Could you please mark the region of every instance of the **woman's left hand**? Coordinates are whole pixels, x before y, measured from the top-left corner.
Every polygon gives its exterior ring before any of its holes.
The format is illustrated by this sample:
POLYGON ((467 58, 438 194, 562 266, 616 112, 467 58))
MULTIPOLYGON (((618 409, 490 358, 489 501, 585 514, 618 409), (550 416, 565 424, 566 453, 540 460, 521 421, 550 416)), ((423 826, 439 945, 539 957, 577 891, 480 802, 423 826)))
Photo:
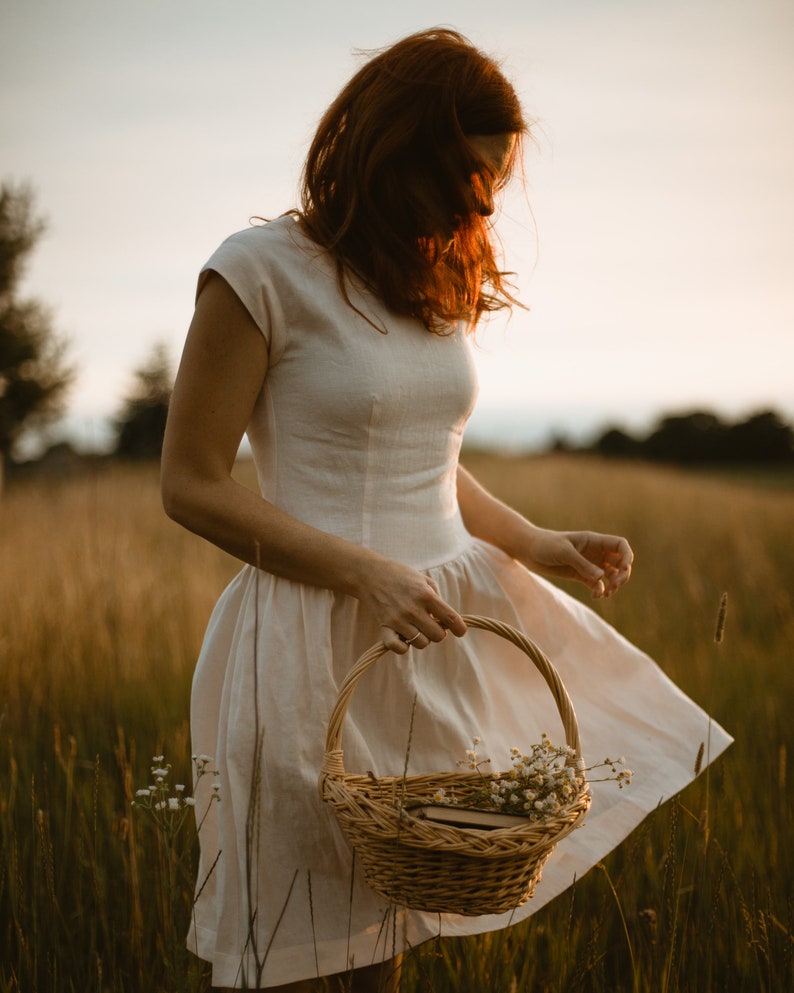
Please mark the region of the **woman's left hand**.
POLYGON ((528 554, 521 557, 521 561, 531 570, 551 577, 577 580, 589 587, 594 598, 609 597, 628 581, 633 563, 633 552, 625 538, 586 531, 580 532, 563 532, 533 527, 532 537, 528 543, 528 554))
POLYGON ((629 580, 634 554, 625 538, 586 531, 556 531, 538 527, 488 492, 461 466, 458 470, 458 499, 464 522, 470 533, 494 545, 535 572, 556 578, 577 580, 589 587, 594 598, 608 597, 629 580))

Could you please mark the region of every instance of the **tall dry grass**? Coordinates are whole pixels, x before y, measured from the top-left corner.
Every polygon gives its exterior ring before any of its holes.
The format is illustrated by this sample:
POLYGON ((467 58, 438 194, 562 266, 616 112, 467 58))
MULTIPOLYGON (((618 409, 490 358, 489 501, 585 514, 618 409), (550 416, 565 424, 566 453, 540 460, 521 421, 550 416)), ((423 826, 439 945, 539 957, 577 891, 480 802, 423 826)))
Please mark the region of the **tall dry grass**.
MULTIPOLYGON (((488 991, 780 991, 790 988, 794 942, 792 819, 787 763, 792 750, 794 535, 794 493, 674 471, 574 457, 515 460, 469 455, 468 464, 489 487, 541 524, 627 533, 637 552, 635 576, 625 592, 596 608, 660 662, 676 681, 734 734, 737 742, 710 773, 653 816, 605 863, 523 926, 483 938, 429 944, 406 958, 403 990, 488 991), (714 625, 722 591, 730 595, 724 642, 714 645, 714 625)), ((0 993, 135 993, 208 989, 207 972, 180 949, 191 900, 191 837, 183 835, 181 852, 171 851, 129 807, 136 786, 147 784, 152 755, 164 753, 174 765, 174 779, 189 782, 188 700, 192 669, 209 611, 238 564, 166 520, 160 510, 156 469, 115 467, 79 479, 12 484, 0 508, 0 993)))

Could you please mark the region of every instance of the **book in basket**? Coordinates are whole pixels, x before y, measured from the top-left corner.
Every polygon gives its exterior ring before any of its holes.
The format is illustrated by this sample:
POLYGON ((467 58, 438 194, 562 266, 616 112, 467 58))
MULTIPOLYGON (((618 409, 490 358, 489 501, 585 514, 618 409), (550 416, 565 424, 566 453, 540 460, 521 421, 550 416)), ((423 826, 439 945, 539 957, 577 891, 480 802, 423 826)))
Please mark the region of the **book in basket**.
POLYGON ((425 804, 407 809, 410 816, 458 827, 489 831, 494 830, 528 826, 530 822, 527 816, 501 813, 497 811, 469 808, 443 804, 425 804))

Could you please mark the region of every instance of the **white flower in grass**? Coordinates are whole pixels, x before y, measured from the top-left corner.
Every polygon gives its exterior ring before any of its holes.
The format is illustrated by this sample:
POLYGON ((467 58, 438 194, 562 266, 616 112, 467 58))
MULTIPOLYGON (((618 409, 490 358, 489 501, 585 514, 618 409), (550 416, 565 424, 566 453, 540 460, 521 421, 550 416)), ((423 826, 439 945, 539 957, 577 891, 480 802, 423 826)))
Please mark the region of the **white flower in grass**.
POLYGON ((152 792, 149 788, 146 788, 137 790, 135 795, 139 797, 150 796, 152 792))
POLYGON ((190 797, 185 797, 184 802, 185 806, 194 807, 196 803, 195 798, 188 796, 190 797))

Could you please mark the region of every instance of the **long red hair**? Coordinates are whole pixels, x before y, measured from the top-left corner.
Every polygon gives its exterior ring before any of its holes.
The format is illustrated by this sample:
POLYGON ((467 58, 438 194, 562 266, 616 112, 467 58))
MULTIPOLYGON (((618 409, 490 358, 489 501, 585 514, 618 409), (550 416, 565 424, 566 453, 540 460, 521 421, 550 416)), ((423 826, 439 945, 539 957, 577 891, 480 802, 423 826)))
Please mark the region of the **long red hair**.
POLYGON ((526 133, 527 127, 515 91, 495 63, 454 30, 434 29, 414 34, 375 55, 351 79, 322 118, 306 159, 301 190, 301 218, 311 238, 333 254, 344 295, 346 274, 358 276, 392 311, 420 319, 431 332, 446 333, 457 319, 475 322, 485 312, 504 308, 515 302, 496 262, 488 220, 477 212, 478 191, 502 180, 473 151, 466 136, 526 133))

